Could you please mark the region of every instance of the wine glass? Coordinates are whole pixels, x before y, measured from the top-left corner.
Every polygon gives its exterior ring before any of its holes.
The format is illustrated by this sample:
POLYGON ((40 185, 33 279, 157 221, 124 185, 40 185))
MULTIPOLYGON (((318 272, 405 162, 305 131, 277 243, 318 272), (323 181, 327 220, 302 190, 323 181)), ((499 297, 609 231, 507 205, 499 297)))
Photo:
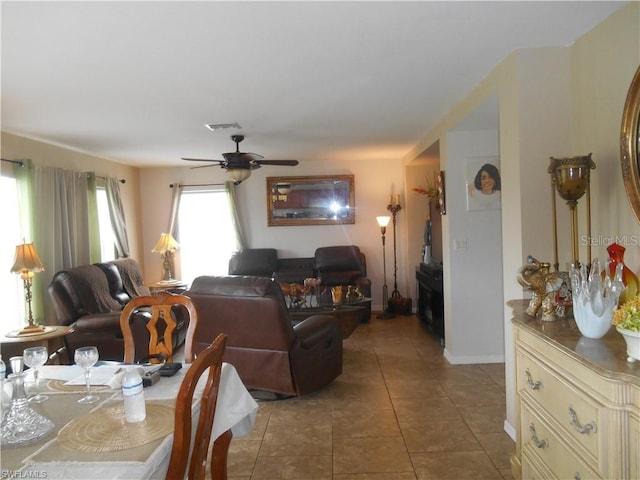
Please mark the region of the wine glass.
POLYGON ((27 348, 23 350, 23 360, 25 365, 34 369, 35 395, 29 398, 29 402, 36 403, 41 403, 48 399, 48 396, 41 394, 39 390, 39 367, 43 366, 48 361, 48 352, 46 346, 39 346, 35 347, 27 348))
POLYGON ((93 403, 99 400, 99 397, 91 394, 90 369, 98 360, 99 356, 97 347, 93 346, 89 346, 75 349, 74 358, 76 364, 85 370, 85 377, 87 390, 87 394, 85 396, 78 400, 78 403, 87 404, 93 403))

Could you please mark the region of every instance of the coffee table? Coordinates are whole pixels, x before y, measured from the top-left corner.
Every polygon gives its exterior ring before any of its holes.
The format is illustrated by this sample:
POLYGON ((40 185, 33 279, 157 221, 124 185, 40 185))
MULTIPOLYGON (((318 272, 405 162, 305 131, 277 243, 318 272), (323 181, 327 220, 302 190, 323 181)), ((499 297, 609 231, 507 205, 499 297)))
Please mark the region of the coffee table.
POLYGON ((365 310, 366 303, 372 300, 368 298, 353 304, 345 304, 293 309, 288 310, 290 319, 296 324, 313 315, 330 315, 335 317, 340 321, 341 331, 344 339, 348 338, 357 327, 365 310))

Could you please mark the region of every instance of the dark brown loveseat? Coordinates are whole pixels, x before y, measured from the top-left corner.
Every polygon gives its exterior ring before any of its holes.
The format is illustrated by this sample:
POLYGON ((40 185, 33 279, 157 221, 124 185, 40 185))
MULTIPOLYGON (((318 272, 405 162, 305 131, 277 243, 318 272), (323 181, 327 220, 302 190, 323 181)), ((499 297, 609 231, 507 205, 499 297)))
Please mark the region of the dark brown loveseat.
MULTIPOLYGON (((74 331, 64 337, 71 362, 75 349, 82 346, 93 345, 98 347, 100 359, 122 361, 124 356, 124 346, 119 319, 122 309, 131 298, 149 294, 149 289, 144 286, 141 270, 135 259, 123 258, 114 261, 74 267, 56 273, 48 289, 56 314, 58 325, 74 326, 74 331)), ((148 356, 146 321, 150 317, 144 313, 135 316, 132 325, 134 336, 138 341, 135 348, 138 359, 148 356)), ((173 340, 174 348, 182 344, 186 333, 186 323, 179 320, 178 328, 174 332, 173 340)))
POLYGON ((289 318, 283 294, 278 284, 269 278, 250 276, 202 276, 195 279, 189 290, 183 293, 191 298, 198 311, 198 322, 195 333, 193 350, 195 354, 204 349, 221 333, 227 334, 227 343, 223 360, 234 365, 247 388, 273 392, 284 395, 303 395, 314 391, 330 383, 342 373, 342 335, 339 321, 332 316, 314 315, 294 325, 289 318))

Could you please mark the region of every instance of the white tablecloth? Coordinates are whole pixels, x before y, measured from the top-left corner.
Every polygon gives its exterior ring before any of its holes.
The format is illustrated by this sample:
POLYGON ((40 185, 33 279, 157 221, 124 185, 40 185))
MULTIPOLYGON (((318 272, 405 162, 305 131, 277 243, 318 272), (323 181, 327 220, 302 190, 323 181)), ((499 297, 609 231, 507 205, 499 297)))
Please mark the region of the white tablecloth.
MULTIPOLYGON (((147 456, 145 448, 140 446, 138 451, 126 450, 101 454, 90 454, 91 460, 87 460, 87 454, 66 450, 54 437, 24 458, 20 468, 20 478, 99 479, 163 479, 166 473, 173 441, 173 433, 161 440, 147 447, 150 453, 144 461, 132 456, 147 456)), ((246 389, 233 366, 225 363, 223 366, 212 436, 212 441, 230 428, 234 437, 241 437, 249 433, 255 421, 258 405, 246 389)), ((145 400, 174 400, 188 366, 184 366, 174 377, 163 378, 156 384, 145 389, 145 400)), ((105 400, 101 405, 109 405, 122 400, 119 392, 100 392, 105 400)), ((48 407, 53 408, 55 402, 59 402, 69 394, 53 393, 46 403, 53 402, 48 407)), ((2 449, 2 457, 20 454, 25 449, 2 449)), ((57 431, 64 426, 56 424, 57 431)), ((8 468, 3 460, 3 469, 8 468)))

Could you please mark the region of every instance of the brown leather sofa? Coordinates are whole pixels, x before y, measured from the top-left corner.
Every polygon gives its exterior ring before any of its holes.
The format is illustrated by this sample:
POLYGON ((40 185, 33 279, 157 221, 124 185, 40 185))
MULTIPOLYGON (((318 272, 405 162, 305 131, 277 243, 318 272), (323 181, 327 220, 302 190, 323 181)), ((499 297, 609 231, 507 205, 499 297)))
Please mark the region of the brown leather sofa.
MULTIPOLYGON (((319 278, 323 286, 356 285, 365 297, 371 297, 371 280, 367 277, 366 262, 366 257, 356 245, 347 245, 345 246, 334 246, 320 247, 315 250, 313 257, 286 258, 278 258, 277 249, 270 248, 247 249, 234 253, 229 263, 228 275, 259 276, 273 278, 279 282, 303 284, 305 278, 319 278)), ((371 314, 371 302, 364 304, 365 309, 361 321, 368 322, 371 314)))
POLYGON ((265 277, 249 276, 202 276, 195 279, 189 290, 183 293, 191 298, 198 311, 198 324, 196 328, 193 347, 196 354, 207 346, 221 333, 227 334, 227 344, 223 360, 234 365, 247 388, 268 391, 287 396, 308 394, 328 384, 341 374, 343 347, 339 321, 332 316, 317 315, 307 318, 294 326, 289 318, 283 294, 277 282, 265 277))
MULTIPOLYGON (((141 270, 135 259, 123 258, 114 261, 74 267, 56 273, 48 289, 56 314, 58 325, 74 326, 74 331, 64 337, 71 362, 76 348, 91 345, 97 346, 101 360, 123 361, 124 355, 124 346, 119 318, 122 309, 131 298, 149 294, 148 288, 144 286, 141 270)), ((141 311, 133 320, 132 328, 136 342, 136 361, 148 355, 148 332, 145 326, 150 314, 141 311)), ((178 318, 178 328, 174 331, 173 340, 174 348, 184 343, 187 324, 178 318)))

